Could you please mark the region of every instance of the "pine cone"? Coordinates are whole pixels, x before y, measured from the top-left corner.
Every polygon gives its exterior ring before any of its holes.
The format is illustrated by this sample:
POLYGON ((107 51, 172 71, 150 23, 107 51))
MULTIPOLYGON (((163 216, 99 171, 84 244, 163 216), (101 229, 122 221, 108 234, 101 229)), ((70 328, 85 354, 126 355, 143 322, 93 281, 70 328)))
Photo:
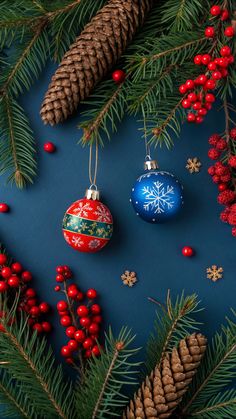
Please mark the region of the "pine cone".
POLYGON ((45 96, 40 113, 43 121, 52 125, 63 121, 76 110, 80 101, 88 97, 98 82, 102 80, 115 64, 124 51, 129 41, 131 41, 137 29, 143 24, 146 14, 150 10, 153 0, 110 0, 93 18, 63 57, 62 61, 52 78, 51 82, 45 96))
POLYGON ((187 388, 196 372, 202 358, 206 349, 207 339, 202 335, 196 333, 180 341, 178 348, 174 348, 170 354, 166 354, 160 367, 157 366, 145 380, 142 385, 134 396, 126 410, 123 414, 123 419, 140 419, 153 418, 166 419, 171 415, 180 402, 187 388))

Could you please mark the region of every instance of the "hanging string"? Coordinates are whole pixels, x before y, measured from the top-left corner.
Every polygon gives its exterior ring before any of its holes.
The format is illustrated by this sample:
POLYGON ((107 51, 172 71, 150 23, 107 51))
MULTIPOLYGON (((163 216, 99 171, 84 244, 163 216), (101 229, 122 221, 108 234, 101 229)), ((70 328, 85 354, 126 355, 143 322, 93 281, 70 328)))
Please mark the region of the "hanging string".
POLYGON ((146 122, 146 118, 144 112, 143 113, 144 129, 144 135, 145 143, 146 155, 145 160, 149 159, 150 161, 151 159, 150 150, 150 146, 147 139, 147 133, 146 122))
POLYGON ((96 138, 95 151, 95 156, 94 169, 93 171, 94 173, 92 177, 92 169, 93 151, 93 144, 90 145, 89 160, 89 172, 90 188, 93 187, 97 188, 96 183, 97 178, 98 160, 98 142, 96 138))

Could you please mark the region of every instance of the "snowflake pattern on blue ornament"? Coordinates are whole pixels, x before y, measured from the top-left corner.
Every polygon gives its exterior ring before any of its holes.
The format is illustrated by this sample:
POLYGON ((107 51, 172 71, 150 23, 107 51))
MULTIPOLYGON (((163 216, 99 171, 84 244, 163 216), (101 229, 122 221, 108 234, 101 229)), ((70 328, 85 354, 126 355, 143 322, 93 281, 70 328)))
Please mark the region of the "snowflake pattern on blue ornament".
POLYGON ((153 187, 149 187, 149 186, 143 188, 143 193, 145 196, 145 200, 144 207, 145 211, 154 210, 154 213, 162 213, 164 212, 166 207, 169 209, 173 207, 174 203, 173 198, 174 190, 173 186, 167 185, 165 185, 159 181, 155 182, 153 182, 153 187))
POLYGON ((182 193, 183 187, 173 174, 168 172, 156 170, 151 170, 146 172, 138 178, 132 190, 131 196, 130 200, 137 214, 143 219, 148 222, 155 223, 159 223, 167 221, 175 216, 181 208, 183 204, 183 198, 182 193))

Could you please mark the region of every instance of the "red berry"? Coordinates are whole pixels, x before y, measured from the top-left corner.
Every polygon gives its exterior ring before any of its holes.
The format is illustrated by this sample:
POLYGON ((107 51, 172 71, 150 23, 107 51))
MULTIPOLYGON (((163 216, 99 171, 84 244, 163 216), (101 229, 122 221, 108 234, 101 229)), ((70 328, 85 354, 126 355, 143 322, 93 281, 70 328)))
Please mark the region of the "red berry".
POLYGON ((73 289, 68 289, 67 293, 69 298, 75 299, 77 297, 78 291, 76 288, 71 288, 73 289))
POLYGON ((221 13, 221 7, 217 5, 213 5, 210 10, 211 15, 214 16, 219 16, 221 13))
POLYGON ((222 77, 222 75, 220 71, 214 71, 212 74, 212 78, 215 80, 220 80, 222 77))
POLYGON ((215 33, 215 30, 213 26, 210 26, 206 28, 205 31, 205 36, 209 38, 210 38, 214 37, 215 33))
POLYGON ((92 352, 91 349, 89 349, 85 351, 85 355, 84 355, 86 359, 90 358, 92 356, 92 352))
POLYGON ((234 129, 231 129, 230 133, 230 137, 234 140, 236 139, 236 128, 232 128, 234 129))
POLYGON ((193 104, 193 109, 195 110, 199 110, 200 109, 202 105, 201 106, 201 102, 198 101, 193 104))
POLYGON ((64 316, 68 316, 69 315, 69 311, 67 310, 63 311, 58 311, 58 313, 60 317, 64 316))
POLYGON ((68 265, 64 265, 63 268, 65 272, 71 272, 71 270, 69 266, 68 265))
POLYGON ((23 269, 22 265, 18 262, 16 262, 11 265, 12 272, 17 273, 21 273, 23 269))
POLYGON ((64 272, 64 277, 65 279, 69 279, 72 278, 72 272, 69 270, 68 270, 64 272))
POLYGON ((92 322, 100 324, 102 321, 102 316, 100 315, 96 315, 92 317, 92 322))
POLYGON ((202 63, 202 55, 196 55, 194 58, 194 63, 197 65, 201 65, 202 63))
POLYGON ((40 310, 38 306, 33 306, 30 310, 30 315, 33 317, 38 317, 40 314, 40 310))
POLYGON ((221 192, 227 189, 227 184, 223 183, 220 183, 218 186, 218 190, 221 192))
POLYGON ((36 298, 29 298, 27 301, 27 306, 31 307, 35 306, 37 302, 36 298))
POLYGON ((226 37, 233 37, 235 32, 233 26, 228 26, 227 28, 226 26, 224 33, 226 37))
POLYGON ((198 112, 198 115, 203 116, 205 116, 207 113, 207 109, 203 108, 200 108, 198 112))
POLYGON ((78 330, 76 331, 75 331, 74 335, 74 339, 79 342, 83 342, 85 340, 86 336, 83 330, 78 330))
POLYGON ((224 151, 227 147, 227 142, 223 139, 221 139, 217 142, 216 147, 219 151, 224 151))
POLYGON ((93 339, 89 338, 87 338, 83 343, 84 350, 85 349, 90 349, 93 345, 93 341, 94 343, 93 339))
POLYGON ((65 301, 62 300, 58 302, 57 305, 57 310, 60 311, 64 311, 68 309, 68 303, 65 301))
POLYGON ((57 266, 56 268, 56 272, 59 274, 63 274, 64 272, 64 267, 62 266, 57 266))
POLYGON ((71 353, 71 352, 70 348, 66 345, 62 347, 61 350, 61 354, 62 356, 67 358, 70 357, 71 353))
POLYGON ((34 289, 32 288, 28 288, 25 293, 26 297, 31 298, 35 297, 36 295, 36 293, 34 289))
POLYGON ((56 274, 56 282, 60 282, 60 283, 65 281, 65 279, 63 275, 62 274, 58 274, 57 276, 56 274))
POLYGON ((89 333, 92 334, 97 334, 99 332, 99 328, 98 324, 94 322, 95 323, 91 323, 91 325, 89 327, 89 333))
POLYGON ((8 267, 4 267, 3 269, 2 267, 1 274, 4 279, 6 279, 10 278, 10 277, 12 274, 12 272, 10 268, 8 267))
POLYGON ((232 236, 235 237, 236 237, 236 227, 233 227, 232 230, 232 236))
POLYGON ((77 301, 82 301, 84 298, 84 294, 83 293, 79 291, 77 295, 77 299, 76 297, 77 301))
POLYGON ((59 292, 61 289, 62 288, 58 285, 54 287, 54 291, 59 292))
POLYGON ((191 107, 191 103, 188 99, 184 99, 182 102, 182 107, 186 109, 191 107))
POLYGON ((231 52, 231 48, 230 47, 226 45, 227 46, 223 46, 220 51, 220 53, 222 57, 226 57, 230 56, 231 52))
POLYGON ((123 70, 117 69, 119 70, 115 70, 112 74, 112 78, 117 84, 121 83, 125 80, 126 76, 125 72, 123 70))
POLYGON ((236 168, 236 156, 232 156, 228 159, 228 163, 230 167, 235 168, 236 168))
POLYGON ((211 79, 207 80, 204 86, 204 89, 206 90, 210 89, 208 90, 212 90, 215 89, 216 85, 216 83, 214 79, 211 79))
POLYGON ((88 308, 84 305, 80 305, 77 309, 77 313, 79 317, 84 317, 88 316, 89 312, 88 308))
POLYGON ((213 103, 215 100, 215 96, 211 93, 207 93, 205 97, 205 100, 208 102, 213 103))
POLYGON ((189 90, 194 89, 195 85, 194 81, 192 79, 188 79, 185 84, 186 88, 189 90))
POLYGON ((227 9, 223 9, 221 13, 221 18, 219 18, 223 21, 230 19, 229 18, 229 11, 227 9))
POLYGON ((64 327, 66 327, 71 326, 72 322, 72 320, 70 316, 69 315, 65 315, 63 316, 62 316, 60 320, 60 324, 64 327))
POLYGON ((186 84, 183 84, 179 86, 179 91, 181 94, 185 94, 187 90, 186 86, 184 85, 186 84))
POLYGON ((100 350, 98 345, 95 345, 92 349, 92 354, 95 356, 99 356, 100 354, 100 350))
POLYGON ((219 58, 218 63, 219 66, 225 68, 227 68, 229 64, 229 61, 227 57, 221 57, 223 58, 219 58))
POLYGON ((97 296, 97 291, 94 289, 88 289, 87 293, 86 294, 89 299, 95 299, 97 296))
POLYGON ((69 338, 73 338, 76 331, 76 330, 75 326, 70 326, 69 327, 68 326, 66 330, 66 334, 69 338))
POLYGON ((231 174, 229 172, 228 174, 221 176, 221 180, 222 182, 226 182, 226 183, 230 181, 232 178, 231 174))
POLYGON ((33 326, 33 330, 36 330, 38 334, 42 333, 43 331, 42 325, 39 323, 35 323, 33 326))
POLYGON ((88 328, 91 322, 89 318, 87 317, 83 317, 81 318, 80 319, 80 323, 82 327, 87 328, 88 328))
POLYGON ((8 286, 6 282, 5 281, 1 281, 0 279, 0 293, 5 292, 8 288, 8 286))
POLYGON ((203 117, 199 116, 196 116, 196 118, 195 122, 198 124, 202 123, 203 121, 203 117))
POLYGON ((214 166, 210 166, 208 169, 208 173, 211 177, 212 176, 215 174, 215 167, 214 166))
POLYGON ((229 55, 231 56, 227 57, 228 61, 228 64, 232 64, 234 61, 234 56, 233 55, 229 55))
POLYGON ((21 277, 24 282, 30 282, 32 280, 32 276, 31 272, 27 271, 24 271, 21 276, 21 277))
POLYGON ((72 339, 70 340, 69 340, 67 344, 70 349, 72 352, 77 350, 78 348, 78 342, 76 340, 72 339))
POLYGON ((5 213, 9 211, 9 206, 5 203, 0 203, 0 213, 5 213))
POLYGON ((210 136, 208 141, 210 145, 215 146, 216 146, 217 142, 219 141, 221 137, 217 134, 214 134, 210 136))
POLYGON ((50 323, 46 321, 41 323, 42 327, 42 328, 45 333, 50 333, 52 329, 52 327, 50 323))
POLYGON ((94 304, 90 307, 92 308, 90 309, 92 314, 96 314, 94 315, 100 314, 101 310, 100 305, 96 304, 94 304))
POLYGON ((49 304, 45 302, 42 302, 39 306, 40 311, 43 313, 48 313, 50 308, 49 304))
POLYGON ((44 151, 48 153, 52 153, 55 152, 56 148, 54 144, 51 142, 46 142, 44 145, 44 151))
POLYGON ((190 102, 194 102, 197 101, 197 97, 196 93, 192 92, 188 94, 187 98, 190 102))
POLYGON ((188 257, 189 257, 193 256, 194 252, 192 248, 190 246, 186 246, 182 248, 182 252, 183 256, 188 257))
POLYGON ((7 256, 5 254, 1 253, 0 256, 0 265, 5 265, 7 262, 7 256))
POLYGON ((212 149, 209 149, 208 153, 208 157, 213 160, 217 160, 220 156, 220 152, 214 148, 210 148, 212 149))
POLYGON ((235 193, 232 191, 228 189, 219 194, 217 200, 219 204, 226 205, 230 204, 235 198, 235 193))
POLYGON ((220 213, 220 220, 223 222, 228 223, 228 217, 229 213, 228 209, 226 209, 220 213))
POLYGON ((221 181, 220 176, 214 175, 212 178, 213 182, 217 184, 221 181))
POLYGON ((202 55, 201 61, 203 65, 208 65, 211 60, 211 56, 209 54, 206 54, 202 55))
POLYGON ((16 276, 11 276, 8 280, 8 285, 12 288, 18 288, 20 285, 20 281, 18 277, 16 276))
POLYGON ((191 113, 188 113, 187 117, 187 121, 190 122, 195 122, 196 117, 194 113, 190 112, 191 113))
POLYGON ((209 63, 207 67, 208 67, 208 70, 212 71, 216 70, 217 67, 215 62, 213 61, 209 62, 209 63))
POLYGON ((205 74, 202 74, 198 76, 195 80, 196 84, 200 85, 204 85, 207 80, 207 78, 205 74))

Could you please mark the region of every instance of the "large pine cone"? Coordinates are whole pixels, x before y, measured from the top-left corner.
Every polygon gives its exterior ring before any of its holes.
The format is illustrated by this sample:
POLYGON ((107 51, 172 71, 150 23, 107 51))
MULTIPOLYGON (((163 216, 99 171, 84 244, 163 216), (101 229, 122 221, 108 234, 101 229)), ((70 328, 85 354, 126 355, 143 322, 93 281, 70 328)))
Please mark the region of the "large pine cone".
POLYGON ((166 419, 171 415, 180 402, 187 388, 196 372, 202 358, 206 349, 207 339, 202 335, 196 333, 180 341, 178 348, 174 348, 170 354, 166 354, 160 367, 157 366, 142 384, 141 388, 137 391, 123 415, 123 419, 140 419, 153 418, 166 419))
POLYGON ((52 125, 63 121, 75 111, 80 101, 88 97, 95 86, 112 68, 124 51, 129 41, 131 41, 137 29, 143 24, 146 14, 150 10, 153 0, 110 0, 95 16, 65 54, 58 68, 53 76, 42 105, 40 113, 43 121, 52 125))

